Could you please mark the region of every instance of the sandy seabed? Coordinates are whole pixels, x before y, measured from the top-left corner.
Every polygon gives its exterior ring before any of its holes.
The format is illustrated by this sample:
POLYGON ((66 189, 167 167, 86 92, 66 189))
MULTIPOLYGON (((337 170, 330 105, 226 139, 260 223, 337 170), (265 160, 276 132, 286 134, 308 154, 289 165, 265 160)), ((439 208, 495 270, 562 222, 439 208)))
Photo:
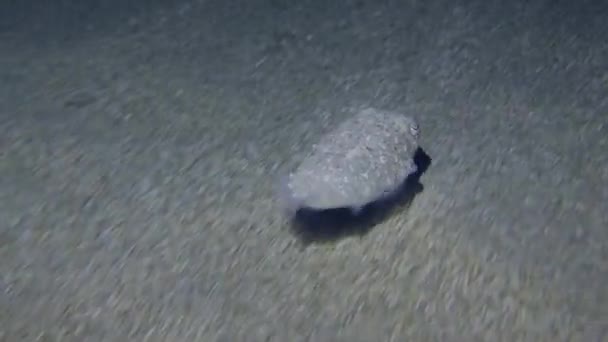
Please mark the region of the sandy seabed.
POLYGON ((309 1, 222 1, 210 0, 127 6, 118 1, 89 9, 79 2, 29 7, 23 1, 0 14, 0 174, 0 341, 604 341, 608 340, 608 48, 606 9, 587 0, 574 5, 486 1, 309 1), (396 203, 390 212, 363 232, 303 245, 277 207, 272 188, 282 173, 296 165, 323 133, 345 119, 351 107, 370 106, 405 112, 418 118, 422 133, 420 144, 433 162, 419 178, 422 189, 407 203, 396 203))

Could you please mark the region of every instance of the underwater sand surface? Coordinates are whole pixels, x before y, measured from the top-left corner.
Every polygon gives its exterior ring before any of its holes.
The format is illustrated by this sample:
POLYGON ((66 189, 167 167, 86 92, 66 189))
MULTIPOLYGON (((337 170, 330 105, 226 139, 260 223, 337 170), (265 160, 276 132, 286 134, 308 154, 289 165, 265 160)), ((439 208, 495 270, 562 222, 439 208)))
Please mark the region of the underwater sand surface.
POLYGON ((82 2, 61 1, 36 7, 20 2, 0 10, 0 298, 0 341, 599 341, 608 339, 608 114, 608 41, 604 8, 585 1, 572 5, 485 1, 303 1, 207 1, 145 2, 118 2, 88 7, 82 2), (368 106, 412 113, 423 131, 420 144, 433 162, 419 178, 423 189, 408 203, 397 203, 385 217, 359 233, 302 245, 277 207, 272 194, 277 175, 295 165, 326 130, 343 121, 354 106, 368 106))

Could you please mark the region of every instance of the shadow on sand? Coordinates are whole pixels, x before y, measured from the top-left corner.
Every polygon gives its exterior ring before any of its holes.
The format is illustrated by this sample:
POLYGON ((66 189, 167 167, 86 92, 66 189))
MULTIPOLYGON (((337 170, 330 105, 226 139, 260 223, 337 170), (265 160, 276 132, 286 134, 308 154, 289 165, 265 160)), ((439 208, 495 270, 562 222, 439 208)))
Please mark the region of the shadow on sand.
POLYGON ((397 208, 408 208, 417 194, 423 191, 424 187, 420 182, 421 177, 431 164, 431 158, 419 147, 414 156, 414 160, 418 168, 417 172, 410 175, 399 188, 393 196, 368 204, 355 216, 349 208, 341 208, 326 210, 317 210, 302 208, 295 214, 291 221, 291 229, 305 247, 313 243, 327 243, 353 236, 362 236, 368 233, 372 228, 385 219, 397 208))

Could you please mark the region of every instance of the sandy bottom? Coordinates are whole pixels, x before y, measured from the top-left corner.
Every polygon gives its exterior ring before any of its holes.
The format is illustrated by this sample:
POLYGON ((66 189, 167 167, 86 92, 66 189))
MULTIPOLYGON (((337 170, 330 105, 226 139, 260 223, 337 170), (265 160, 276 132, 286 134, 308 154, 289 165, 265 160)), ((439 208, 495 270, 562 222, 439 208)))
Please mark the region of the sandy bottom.
POLYGON ((600 8, 580 2, 575 8, 493 1, 240 1, 209 0, 142 6, 113 5, 90 8, 61 1, 52 7, 0 9, 0 193, 0 341, 598 341, 608 338, 608 45, 608 24, 600 8), (303 245, 275 201, 274 186, 284 172, 296 165, 322 134, 346 118, 351 107, 370 106, 405 112, 419 119, 422 146, 432 162, 420 178, 421 190, 406 203, 400 202, 366 229, 303 245))

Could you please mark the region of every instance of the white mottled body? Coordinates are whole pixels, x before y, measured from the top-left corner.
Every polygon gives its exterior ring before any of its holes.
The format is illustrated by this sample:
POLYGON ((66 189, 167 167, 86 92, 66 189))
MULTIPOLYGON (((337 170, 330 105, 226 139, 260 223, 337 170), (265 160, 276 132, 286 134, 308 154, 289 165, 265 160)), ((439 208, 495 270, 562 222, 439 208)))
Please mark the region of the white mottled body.
POLYGON ((415 119, 398 113, 367 108, 361 111, 324 136, 314 148, 310 155, 304 159, 297 169, 284 180, 282 197, 292 212, 300 208, 308 208, 320 210, 338 208, 351 208, 355 213, 367 204, 393 193, 417 167, 413 158, 418 145, 419 127, 415 119))

